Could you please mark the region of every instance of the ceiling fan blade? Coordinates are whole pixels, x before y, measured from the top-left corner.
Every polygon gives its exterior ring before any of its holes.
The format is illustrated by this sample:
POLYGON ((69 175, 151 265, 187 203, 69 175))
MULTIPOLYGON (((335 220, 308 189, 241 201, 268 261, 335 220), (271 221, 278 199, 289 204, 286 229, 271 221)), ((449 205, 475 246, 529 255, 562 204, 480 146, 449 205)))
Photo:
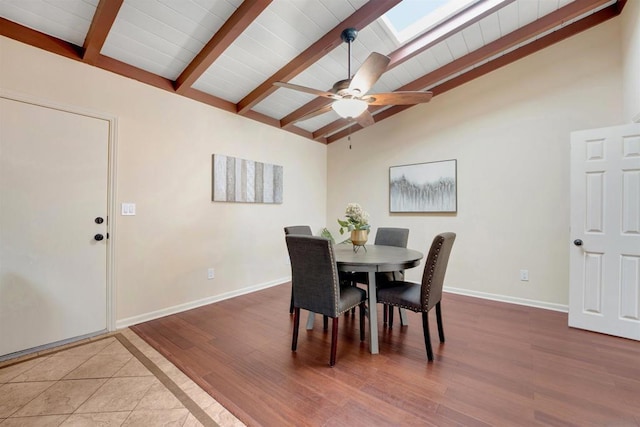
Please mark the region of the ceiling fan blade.
POLYGON ((364 112, 355 118, 355 119, 363 128, 374 124, 376 122, 375 121, 371 113, 367 110, 364 111, 364 112))
POLYGON ((410 105, 429 102, 433 95, 433 92, 405 91, 401 91, 397 92, 383 93, 374 94, 361 98, 370 105, 410 105))
POLYGON ((332 110, 332 108, 331 104, 328 104, 309 113, 296 120, 296 122, 298 122, 310 119, 317 116, 328 112, 332 110))
POLYGON ((352 92, 359 91, 354 95, 364 95, 377 81, 385 71, 390 61, 390 58, 379 53, 373 52, 369 56, 355 74, 352 79, 348 89, 352 92))
POLYGON ((341 99, 341 97, 333 93, 319 90, 307 87, 286 82, 274 82, 273 84, 279 87, 291 89, 307 93, 318 96, 334 99, 341 99))

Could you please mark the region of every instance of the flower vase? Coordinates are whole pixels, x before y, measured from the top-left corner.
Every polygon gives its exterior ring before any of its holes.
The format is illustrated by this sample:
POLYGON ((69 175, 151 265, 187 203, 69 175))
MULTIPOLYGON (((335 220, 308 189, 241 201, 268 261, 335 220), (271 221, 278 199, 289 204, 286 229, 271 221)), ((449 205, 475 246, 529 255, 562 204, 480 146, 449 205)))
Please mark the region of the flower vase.
POLYGON ((351 241, 353 245, 354 249, 354 251, 357 251, 359 247, 364 247, 367 241, 368 237, 368 230, 364 229, 362 230, 352 230, 351 233, 351 241))

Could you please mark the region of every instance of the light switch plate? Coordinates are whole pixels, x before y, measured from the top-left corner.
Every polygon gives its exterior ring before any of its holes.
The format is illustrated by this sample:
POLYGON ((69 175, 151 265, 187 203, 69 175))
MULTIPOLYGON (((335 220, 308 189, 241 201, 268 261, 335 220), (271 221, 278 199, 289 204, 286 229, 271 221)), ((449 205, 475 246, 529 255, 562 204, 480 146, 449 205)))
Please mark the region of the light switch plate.
POLYGON ((137 214, 136 213, 136 207, 135 203, 122 203, 121 208, 122 206, 121 215, 125 216, 129 216, 137 214))

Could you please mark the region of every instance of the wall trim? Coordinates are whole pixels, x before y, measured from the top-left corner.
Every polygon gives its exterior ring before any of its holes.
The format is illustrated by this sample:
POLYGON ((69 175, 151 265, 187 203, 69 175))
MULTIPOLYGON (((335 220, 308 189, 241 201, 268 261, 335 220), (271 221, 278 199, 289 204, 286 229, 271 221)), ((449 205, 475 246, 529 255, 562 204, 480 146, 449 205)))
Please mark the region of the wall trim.
POLYGON ((283 284, 291 280, 289 278, 281 278, 267 282, 251 286, 221 294, 162 309, 123 319, 116 321, 116 329, 122 329, 137 324, 167 316, 225 300, 283 284))
MULTIPOLYGON (((127 318, 118 320, 116 325, 117 329, 122 329, 137 324, 167 316, 225 300, 283 284, 290 282, 291 277, 287 277, 278 279, 218 295, 198 300, 127 318)), ((568 312, 568 306, 564 305, 520 298, 450 287, 444 287, 445 292, 496 301, 509 303, 562 312, 568 312)))
POLYGON ((450 293, 474 297, 490 300, 515 304, 561 312, 568 313, 568 305, 559 304, 516 297, 494 294, 483 292, 445 286, 443 290, 450 293))

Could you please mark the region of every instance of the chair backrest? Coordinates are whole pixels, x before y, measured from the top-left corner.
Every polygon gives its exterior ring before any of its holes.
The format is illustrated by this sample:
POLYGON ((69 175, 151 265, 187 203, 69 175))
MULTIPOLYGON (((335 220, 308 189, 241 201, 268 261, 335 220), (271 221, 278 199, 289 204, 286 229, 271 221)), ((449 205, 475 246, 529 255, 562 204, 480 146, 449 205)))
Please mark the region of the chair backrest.
POLYGON ((378 245, 382 245, 400 247, 406 248, 408 241, 409 229, 403 228, 381 227, 377 229, 375 240, 374 244, 378 245))
POLYGON ((449 258, 456 235, 455 233, 450 232, 447 232, 436 235, 433 241, 426 260, 422 279, 421 300, 424 310, 428 310, 441 301, 443 284, 449 258))
POLYGON ((330 317, 337 317, 339 313, 340 287, 339 287, 337 266, 332 242, 324 237, 296 235, 292 234, 285 236, 291 264, 294 306, 330 317))
POLYGON ((296 226, 290 226, 284 227, 285 236, 286 235, 301 235, 312 236, 313 234, 310 226, 304 225, 300 225, 296 226))

